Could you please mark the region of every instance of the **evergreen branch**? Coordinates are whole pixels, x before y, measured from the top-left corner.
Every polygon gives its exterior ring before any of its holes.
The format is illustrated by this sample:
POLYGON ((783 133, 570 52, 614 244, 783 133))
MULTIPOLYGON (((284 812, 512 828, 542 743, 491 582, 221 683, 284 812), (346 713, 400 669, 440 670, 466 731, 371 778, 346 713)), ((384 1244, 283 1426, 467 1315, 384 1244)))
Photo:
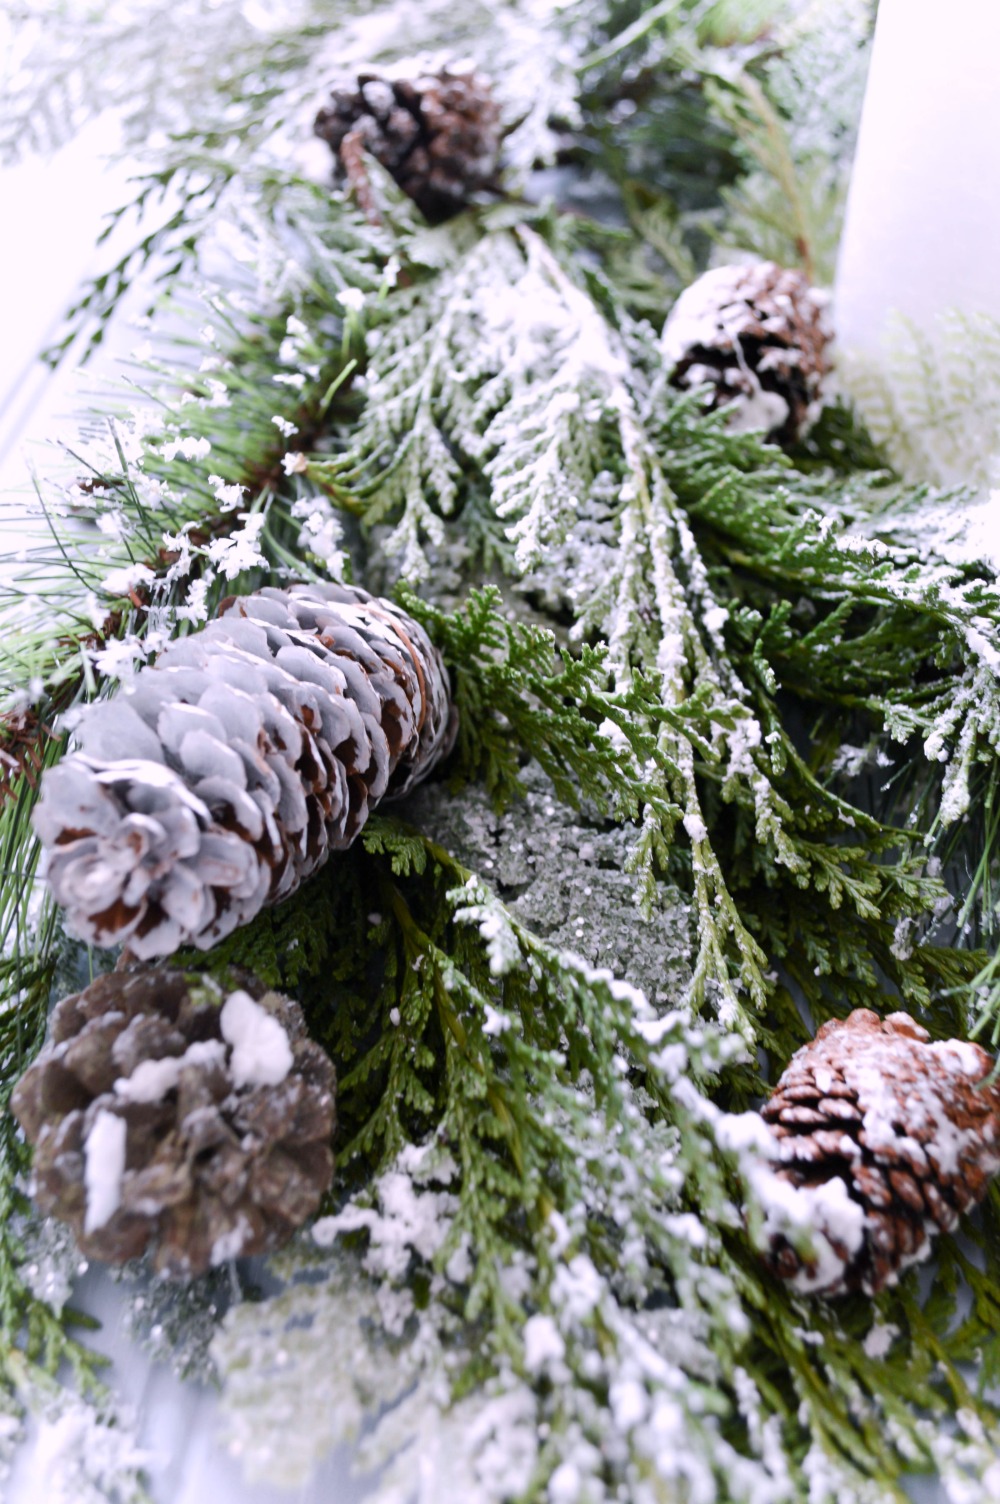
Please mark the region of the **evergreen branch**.
MULTIPOLYGON (((963 928, 991 884, 996 855, 991 793, 998 720, 997 685, 990 661, 1000 638, 997 590, 991 573, 945 553, 928 568, 926 549, 913 535, 911 518, 920 515, 926 493, 879 482, 862 488, 854 479, 837 485, 827 476, 819 493, 814 475, 806 479, 776 465, 774 451, 754 457, 745 445, 738 460, 731 440, 718 431, 714 459, 703 452, 693 467, 678 443, 689 417, 672 404, 659 434, 672 479, 722 589, 743 603, 730 619, 733 655, 757 676, 765 663, 774 686, 829 707, 841 724, 844 710, 855 717, 862 748, 871 738, 887 774, 896 767, 891 805, 922 836, 939 861, 955 863, 965 845, 973 879, 963 896, 963 928), (967 833, 962 820, 976 789, 986 821, 967 833)), ((961 513, 965 496, 938 497, 935 505, 961 513)), ((838 739, 829 766, 850 762, 838 739)), ((713 420, 703 420, 705 445, 712 446, 713 420)))
POLYGON ((68 140, 87 116, 118 102, 126 147, 138 153, 141 165, 132 199, 111 216, 102 240, 119 228, 134 239, 112 264, 89 283, 67 312, 64 329, 45 355, 55 364, 82 335, 84 358, 100 343, 122 296, 144 270, 165 290, 191 278, 201 246, 221 229, 226 238, 250 199, 271 210, 286 191, 308 189, 328 201, 330 186, 305 182, 296 170, 312 120, 332 81, 347 71, 434 49, 473 50, 490 57, 506 127, 506 153, 512 176, 553 157, 558 141, 549 121, 575 118, 572 28, 553 24, 527 0, 495 8, 481 0, 430 0, 414 5, 340 5, 334 18, 325 0, 299 0, 282 14, 280 27, 238 5, 186 0, 180 5, 98 7, 85 23, 58 3, 15 16, 17 44, 0 114, 0 156, 12 159, 28 148, 50 150, 68 140), (167 207, 150 229, 137 228, 163 204, 167 207), (198 99, 198 122, 191 119, 191 99, 198 99))
MULTIPOLYGON (((62 714, 236 586, 364 564, 377 570, 386 527, 410 583, 423 571, 431 601, 404 596, 447 655, 462 720, 452 778, 462 819, 499 805, 487 882, 433 833, 381 816, 301 892, 192 965, 245 965, 270 985, 296 989, 339 1070, 339 1182, 314 1240, 285 1256, 294 1281, 279 1297, 236 1305, 215 1342, 233 1426, 251 1464, 294 1471, 375 1412, 359 1448, 385 1504, 411 1492, 414 1452, 455 1498, 727 1498, 896 1498, 913 1468, 985 1498, 996 1455, 996 1407, 972 1391, 960 1366, 980 1347, 993 1374, 999 1311, 995 1198, 976 1230, 983 1257, 943 1239, 936 1286, 924 1300, 912 1273, 875 1302, 804 1302, 759 1265, 758 1118, 733 1113, 761 1091, 751 1039, 780 1067, 803 1035, 802 999, 817 1019, 850 1006, 911 1007, 939 1034, 964 1033, 973 986, 1000 990, 995 962, 970 948, 989 929, 996 882, 997 598, 992 569, 947 547, 921 551, 928 506, 957 514, 964 502, 900 487, 842 411, 791 460, 666 389, 653 331, 631 324, 615 286, 579 248, 607 243, 563 216, 496 207, 428 233, 394 209, 377 231, 269 159, 257 127, 282 115, 306 76, 293 59, 283 86, 251 77, 229 177, 214 112, 153 171, 196 195, 200 163, 209 186, 166 235, 201 241, 223 206, 274 273, 252 290, 259 316, 217 303, 218 350, 198 372, 197 340, 169 351, 161 423, 118 422, 54 531, 5 621, 17 620, 4 710, 3 917, 14 946, 0 1043, 7 1086, 37 1044, 58 958, 49 915, 30 923, 32 780, 59 748, 62 714), (530 918, 529 856, 502 849, 532 758, 600 850, 583 870, 616 894, 638 944, 637 895, 687 944, 688 903, 694 938, 690 975, 667 977, 655 1001, 573 952, 591 939, 574 919, 553 931, 530 918), (937 943, 948 887, 965 860, 972 875, 954 946, 937 943), (443 606, 486 569, 509 583, 443 606), (352 1365, 329 1364, 332 1344, 351 1345, 352 1365), (56 627, 29 600, 37 585, 56 627)), ((787 33, 731 31, 725 7, 657 7, 645 18, 617 5, 597 18, 587 86, 638 106, 624 154, 684 120, 698 157, 722 168, 710 187, 684 182, 682 143, 666 167, 659 254, 704 254, 686 211, 709 206, 723 234, 772 234, 775 202, 798 194, 795 223, 816 255, 815 206, 836 198, 843 158, 811 179, 818 138, 790 99, 809 72, 787 33), (761 89, 748 127, 762 154, 723 226, 718 186, 736 175, 734 127, 706 113, 728 36, 761 89)), ((14 1219, 0 1240, 0 1304, 11 1384, 39 1363, 86 1363, 61 1322, 33 1305, 14 1219)), ((24 1149, 6 1116, 0 1137, 0 1212, 17 1207, 24 1149)), ((551 859, 568 827, 548 804, 542 862, 575 896, 583 885, 551 859)), ((981 1027, 1000 1016, 986 995, 981 1027)))
POLYGON ((816 279, 816 263, 810 217, 803 198, 801 176, 794 161, 786 133, 778 114, 758 80, 748 73, 742 71, 725 87, 710 88, 710 98, 718 114, 731 128, 760 170, 774 181, 779 191, 781 217, 778 223, 783 237, 790 239, 794 256, 778 256, 779 262, 800 266, 810 282, 816 279))
POLYGON ((606 650, 584 647, 580 653, 557 658, 555 637, 549 630, 514 620, 502 613, 500 591, 494 587, 474 593, 457 613, 445 613, 401 587, 400 601, 427 629, 456 671, 455 702, 460 717, 455 773, 463 779, 481 781, 500 807, 520 793, 519 771, 525 755, 539 762, 563 802, 577 805, 583 798, 620 819, 635 819, 641 804, 652 803, 664 820, 679 817, 679 809, 664 805, 657 792, 657 778, 642 777, 640 771, 656 754, 656 741, 647 724, 665 717, 657 691, 639 676, 622 692, 608 689, 610 669, 606 650), (621 745, 629 747, 632 759, 623 765, 621 745))
MULTIPOLYGON (((345 1200, 316 1230, 321 1244, 363 1250, 362 1269, 351 1266, 349 1306, 335 1256, 327 1282, 292 1287, 265 1323, 237 1310, 215 1348, 228 1380, 231 1422, 262 1457, 251 1431, 288 1380, 271 1362, 271 1342, 287 1342, 285 1321, 318 1320, 328 1300, 343 1320, 389 1333, 395 1357, 382 1371, 388 1385, 412 1386, 412 1407, 364 1446, 367 1463, 398 1477, 396 1451, 418 1435, 425 1449, 450 1414, 461 1427, 469 1398, 507 1372, 517 1384, 534 1439, 523 1497, 538 1499, 565 1458, 568 1435, 607 1436, 611 1386, 630 1380, 649 1406, 667 1391, 685 1418, 678 1466, 709 1469, 720 1487, 732 1487, 733 1467, 765 1468, 756 1436, 766 1416, 785 1429, 784 1455, 810 1458, 784 1475, 788 1498, 801 1497, 806 1478, 823 1470, 852 1492, 872 1478, 885 1497, 904 1497, 899 1481, 910 1468, 949 1465, 918 1416, 968 1405, 992 1428, 992 1414, 972 1397, 950 1357, 972 1338, 971 1328, 951 1347, 946 1310, 916 1303, 912 1281, 883 1299, 873 1325, 909 1334, 875 1364, 860 1343, 871 1310, 852 1309, 846 1321, 765 1281, 733 1215, 728 1176, 754 1163, 746 1119, 728 1117, 701 1095, 739 1046, 715 1030, 690 1032, 676 1011, 658 1019, 636 991, 538 939, 482 882, 434 841, 377 816, 365 831, 364 850, 320 880, 338 919, 326 931, 341 977, 309 984, 311 1015, 340 1063, 341 1105, 350 1134, 340 1157, 345 1200), (695 1311, 711 1332, 712 1370, 691 1368, 677 1337, 695 1311), (449 1345, 463 1375, 447 1401, 433 1399, 439 1344, 449 1345), (238 1376, 248 1341, 269 1382, 256 1403, 238 1376), (379 991, 363 1018, 353 1000, 372 978, 372 936, 380 953, 379 991), (638 1315, 632 1301, 653 1289, 668 1322, 659 1330, 638 1315), (545 1363, 531 1355, 524 1312, 530 1329, 550 1334, 545 1363), (577 1407, 581 1384, 600 1398, 602 1421, 577 1407), (374 900, 382 906, 360 931, 348 918, 374 900), (421 1307, 394 1304, 412 1284, 428 1293, 421 1307), (365 1278, 378 1281, 380 1306, 369 1306, 365 1278), (700 1236, 689 1238, 690 1206, 698 1208, 700 1236), (525 1282, 512 1286, 501 1271, 522 1268, 525 1282), (621 1189, 613 1190, 618 1165, 631 1167, 621 1189), (544 1422, 553 1439, 539 1448, 537 1427, 544 1422)), ((660 1477, 664 1462, 646 1452, 642 1428, 629 1429, 593 1463, 604 1487, 623 1477, 660 1477)), ((306 934, 316 894, 270 916, 272 928, 306 934)), ((312 1412, 311 1446, 344 1433, 312 1412)), ((980 1287, 977 1311, 995 1332, 995 1311, 980 1287)), ((359 1357, 367 1385, 374 1381, 368 1358, 359 1357)))
MULTIPOLYGON (((923 638, 938 658, 941 623, 980 620, 982 588, 972 582, 965 607, 939 586, 918 586, 915 565, 889 556, 881 542, 842 546, 835 523, 821 522, 814 505, 823 483, 817 474, 795 474, 775 450, 725 435, 720 420, 701 419, 691 399, 666 398, 660 381, 647 388, 630 347, 571 282, 535 230, 523 225, 513 234, 503 229, 438 280, 453 312, 437 323, 423 294, 404 307, 390 341, 376 343, 373 399, 395 392, 394 407, 378 402, 368 453, 400 444, 409 461, 423 441, 407 422, 432 389, 435 418, 448 445, 489 481, 493 511, 518 535, 518 550, 543 535, 551 559, 528 577, 548 589, 571 556, 576 580, 568 587, 578 635, 601 634, 608 642, 607 662, 619 693, 629 694, 636 675, 659 686, 660 704, 641 711, 654 736, 656 778, 645 778, 645 814, 632 861, 650 903, 658 872, 673 861, 679 813, 692 853, 690 872, 699 918, 700 958, 693 985, 699 1001, 719 994, 724 1014, 748 1034, 754 1027, 738 996, 743 989, 759 1010, 770 992, 763 927, 796 977, 830 976, 859 1001, 875 984, 860 935, 890 913, 904 929, 920 924, 944 895, 939 885, 919 877, 912 832, 884 827, 817 777, 796 747, 776 697, 789 689, 812 698, 836 682, 839 704, 859 680, 857 619, 837 598, 846 581, 856 611, 890 605, 922 623, 905 630, 914 649, 923 638), (607 538, 583 571, 572 540, 580 511, 570 493, 526 496, 513 515, 494 448, 508 424, 524 443, 523 407, 575 412, 589 390, 603 413, 600 456, 580 482, 599 495, 598 464, 618 474, 607 538), (477 352, 474 379, 447 340, 471 349, 467 309, 491 291, 497 267, 513 293, 547 297, 554 350, 586 349, 585 365, 560 365, 561 381, 577 371, 574 402, 550 386, 543 361, 533 361, 515 406, 502 405, 514 348, 477 352), (704 517, 713 519, 707 559, 826 604, 811 633, 797 631, 783 602, 765 619, 719 607, 720 589, 698 557, 704 517), (788 890, 794 911, 809 913, 806 931, 779 939, 763 916, 745 915, 733 887, 762 881, 788 890), (726 871, 705 813, 714 788, 753 820, 751 845, 741 815, 726 871), (858 919, 857 942, 831 944, 832 929, 841 927, 845 898, 858 919), (439 354, 428 362, 406 307, 416 308, 439 354), (797 896, 805 888, 821 895, 819 906, 804 911, 797 896), (867 832, 868 849, 844 840, 854 829, 867 832), (893 868, 884 863, 893 846, 907 853, 893 868), (679 503, 688 505, 700 536, 692 534, 679 503), (751 879, 742 852, 757 851, 751 879)), ((875 708, 871 665, 882 661, 899 694, 882 715, 899 736, 922 723, 942 741, 952 730, 899 683, 914 667, 899 656, 898 632, 864 621, 867 694, 857 702, 875 708)), ((969 719, 943 817, 962 802, 976 747, 989 744, 989 714, 980 731, 969 719)), ((882 927, 877 944, 897 984, 926 999, 925 983, 905 981, 882 927)), ((385 519, 394 497, 382 481, 366 503, 369 518, 385 519)), ((492 751, 484 750, 489 779, 502 783, 503 720, 492 751)), ((853 480, 843 487, 850 523, 861 521, 861 501, 853 480)), ((948 707, 954 722, 965 702, 948 678, 948 707)), ((464 720, 482 739, 481 697, 464 720)), ((823 1010, 828 987, 808 982, 807 994, 823 1010)), ((878 473, 871 493, 880 503, 876 528, 887 529, 878 473)), ((528 438, 547 457, 550 440, 528 438)), ((539 558, 537 540, 520 562, 539 558)), ((634 746, 635 758, 649 759, 648 746, 634 746)))

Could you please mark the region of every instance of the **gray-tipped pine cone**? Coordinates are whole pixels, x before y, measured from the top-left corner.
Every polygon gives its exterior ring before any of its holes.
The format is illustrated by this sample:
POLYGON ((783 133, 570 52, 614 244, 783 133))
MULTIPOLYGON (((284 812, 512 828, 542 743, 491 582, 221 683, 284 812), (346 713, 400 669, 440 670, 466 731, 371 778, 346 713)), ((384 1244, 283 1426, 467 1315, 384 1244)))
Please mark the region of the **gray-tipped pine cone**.
POLYGON ((776 1165, 762 1177, 761 1187, 770 1238, 769 1262, 774 1270, 804 1292, 836 1295, 859 1290, 872 1294, 893 1283, 907 1266, 927 1256, 935 1233, 954 1229, 960 1216, 985 1195, 990 1177, 1000 1168, 1000 1087, 980 1085, 992 1070, 993 1059, 977 1045, 954 1040, 930 1043, 928 1032, 903 1012, 880 1019, 872 1010, 854 1010, 845 1021, 830 1021, 793 1057, 762 1112, 778 1145, 776 1165), (785 1236, 794 1227, 808 1230, 816 1255, 806 1261, 785 1236))
POLYGON ((371 72, 358 74, 357 87, 333 89, 330 104, 317 114, 314 133, 328 142, 340 161, 346 138, 359 141, 384 167, 433 224, 457 214, 477 191, 495 186, 501 142, 500 111, 487 80, 472 69, 443 69, 409 78, 391 78, 371 72))
POLYGON ((122 1262, 151 1249, 157 1270, 172 1277, 190 1277, 231 1258, 279 1248, 316 1209, 333 1173, 334 1070, 323 1050, 307 1038, 299 1005, 250 981, 226 994, 177 971, 154 969, 103 975, 81 993, 60 1001, 52 1016, 49 1041, 13 1091, 12 1108, 34 1148, 34 1196, 41 1210, 71 1224, 83 1253, 108 1262, 122 1262))
POLYGON ((707 271, 682 293, 667 319, 660 343, 673 385, 681 389, 708 386, 711 408, 726 407, 731 426, 740 429, 764 429, 770 439, 789 444, 802 437, 818 416, 823 403, 823 382, 830 369, 827 348, 832 332, 827 320, 827 295, 811 285, 802 273, 766 262, 747 266, 723 266, 707 271))
POLYGON ((75 934, 102 947, 124 942, 140 960, 169 955, 185 942, 203 949, 293 891, 335 851, 352 843, 378 800, 403 794, 427 774, 452 746, 456 725, 444 663, 421 627, 396 606, 354 587, 328 584, 272 589, 233 599, 205 629, 172 643, 116 697, 85 710, 77 734, 81 747, 44 776, 33 824, 48 853, 48 881, 75 934))

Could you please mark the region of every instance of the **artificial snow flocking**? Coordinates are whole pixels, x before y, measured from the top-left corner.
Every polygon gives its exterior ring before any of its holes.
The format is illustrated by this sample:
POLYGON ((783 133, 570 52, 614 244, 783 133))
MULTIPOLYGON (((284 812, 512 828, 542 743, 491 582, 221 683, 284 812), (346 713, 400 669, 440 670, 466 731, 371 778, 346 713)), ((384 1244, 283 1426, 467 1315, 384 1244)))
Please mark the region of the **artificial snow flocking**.
POLYGON ((268 905, 288 896, 336 850, 349 846, 380 799, 401 794, 423 778, 450 748, 456 727, 444 662, 420 626, 393 604, 354 587, 329 584, 272 588, 234 599, 201 631, 175 641, 116 698, 85 710, 78 733, 81 748, 45 776, 33 822, 49 853, 48 882, 76 934, 103 947, 125 942, 140 960, 169 955, 185 942, 206 949, 268 905))
MULTIPOLYGON (((822 298, 790 266, 829 281, 874 18, 872 0, 708 7, 429 0, 299 8, 264 25, 236 0, 185 4, 131 22, 112 6, 95 48, 55 5, 27 53, 52 76, 54 108, 4 99, 8 140, 30 141, 35 120, 75 121, 62 96, 125 104, 144 153, 136 209, 167 189, 178 211, 83 293, 67 327, 98 326, 154 256, 175 289, 151 320, 150 403, 101 411, 42 487, 54 532, 7 589, 0 744, 2 1073, 9 1089, 41 1045, 50 1000, 85 985, 87 958, 40 896, 32 809, 42 785, 48 868, 78 933, 155 958, 189 937, 212 954, 180 983, 219 1028, 165 1045, 152 1024, 75 1016, 26 1094, 68 1093, 47 1118, 85 1250, 114 1259, 124 1211, 144 1196, 148 1256, 179 1272, 249 1252, 261 1202, 243 1190, 296 1156, 297 1130, 282 1109, 295 1042, 259 987, 294 996, 338 1071, 336 1177, 322 1221, 266 1263, 263 1299, 238 1298, 246 1268, 129 1295, 139 1331, 170 1301, 158 1348, 181 1367, 195 1340, 219 1380, 225 1440, 249 1474, 295 1487, 344 1440, 380 1503, 509 1504, 511 1497, 637 1504, 867 1501, 901 1497, 907 1470, 938 1474, 947 1493, 980 1504, 999 1498, 1000 1416, 991 1395, 1000 1299, 997 1189, 959 1237, 938 1238, 935 1288, 911 1267, 959 1205, 948 1145, 971 1182, 990 1165, 992 1109, 966 1130, 963 1090, 986 1100, 964 1047, 903 1039, 905 1070, 949 1101, 923 1145, 908 1096, 890 1122, 913 1163, 889 1161, 889 1097, 839 1097, 824 1076, 771 1127, 749 1104, 802 1040, 799 1009, 905 1007, 939 1038, 1000 1024, 994 915, 1000 623, 994 563, 946 544, 967 503, 894 479, 842 393, 798 450, 826 388, 822 298), (380 810, 316 882, 303 881, 402 780, 442 756, 449 733, 413 735, 396 768, 387 716, 431 701, 432 650, 394 641, 407 684, 360 659, 343 622, 320 647, 287 585, 316 569, 338 578, 346 554, 374 591, 421 582, 404 604, 453 666, 464 733, 449 783, 429 778, 400 821, 380 810), (283 589, 247 598, 200 634, 220 580, 283 589), (459 49, 491 74, 493 98, 459 89, 459 49), (267 1133, 248 1146, 236 1121, 252 1098, 268 1105, 267 1133), (966 915, 951 944, 933 942, 950 889, 966 915), (51 775, 70 712, 83 744, 51 775), (798 1164, 829 1131, 841 1156, 798 1164), (697 282, 708 252, 741 262, 697 282), (501 138, 510 199, 493 204, 501 138), (954 1081, 913 1067, 925 1047, 954 1081), (199 1219, 221 1181, 237 1198, 199 1219), (227 1091, 189 1113, 184 1093, 227 1091), (181 1190, 187 1229, 166 1227, 181 1190), (132 667, 187 631, 150 669, 132 667), (81 712, 115 678, 115 699, 81 712)), ((23 1207, 33 1145, 9 1121, 0 1146, 1 1474, 22 1376, 94 1372, 30 1239, 50 1238, 77 1268, 65 1226, 23 1207)), ((963 359, 949 407, 990 389, 963 359)), ((288 1196, 267 1201, 266 1238, 291 1224, 292 1170, 288 1196)), ((930 379, 941 412, 940 366, 930 359, 906 386, 930 379)), ((55 1174, 38 1142, 39 1196, 55 1174)), ((47 1492, 83 1500, 76 1478, 47 1492)))

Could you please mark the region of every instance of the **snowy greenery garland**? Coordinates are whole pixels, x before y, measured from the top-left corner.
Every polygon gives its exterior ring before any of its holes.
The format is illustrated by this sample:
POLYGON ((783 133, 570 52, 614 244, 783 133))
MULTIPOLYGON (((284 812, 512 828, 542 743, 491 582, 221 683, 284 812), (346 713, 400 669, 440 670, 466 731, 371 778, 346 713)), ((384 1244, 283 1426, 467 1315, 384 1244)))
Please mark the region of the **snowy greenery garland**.
MULTIPOLYGON (((206 93, 203 124, 185 121, 140 191, 172 184, 182 206, 81 300, 82 316, 107 314, 138 261, 163 251, 179 265, 158 354, 138 378, 139 401, 94 423, 44 490, 54 541, 30 553, 7 600, 0 815, 3 1098, 43 1037, 48 1001, 80 982, 81 958, 38 893, 30 808, 84 701, 107 693, 231 594, 344 573, 398 598, 446 657, 460 721, 447 781, 370 820, 358 841, 287 901, 183 964, 220 975, 236 963, 297 996, 339 1071, 338 1184, 323 1217, 271 1265, 284 1290, 209 1322, 194 1290, 181 1338, 221 1380, 228 1433, 249 1474, 294 1483, 338 1440, 357 1437, 377 1500, 731 1501, 901 1498, 904 1472, 936 1471, 955 1499, 995 1496, 1000 1417, 963 1371, 972 1356, 997 1377, 997 1192, 961 1241, 942 1240, 930 1295, 912 1273, 875 1301, 808 1302, 775 1282, 760 1264, 767 1141, 752 1105, 805 1035, 798 1000, 819 1020, 853 1006, 908 1007, 938 1035, 1000 1029, 993 926, 1000 607, 994 568, 948 543, 973 499, 903 485, 843 405, 790 457, 668 388, 657 341, 664 312, 715 240, 828 269, 819 230, 841 198, 871 19, 866 6, 735 4, 395 5, 332 20, 325 5, 303 5, 281 32, 255 8, 190 4, 106 31, 153 78, 157 38, 170 34, 174 72, 206 93), (490 55, 518 170, 575 152, 579 182, 612 194, 626 230, 510 196, 432 230, 375 168, 378 226, 292 163, 330 70, 447 43, 490 55), (216 286, 195 275, 192 246, 238 252, 216 286), (798 229, 791 245, 773 243, 776 201, 798 229), (205 61, 224 49, 233 66, 222 83, 205 61), (924 523, 933 502, 940 545, 929 554, 924 523), (358 1354, 350 1369, 329 1362, 333 1346, 358 1354)), ((49 1409, 80 1498, 138 1497, 141 1456, 64 1315, 24 1202, 25 1149, 6 1116, 0 1138, 0 1310, 5 1440, 26 1406, 49 1409), (46 1379, 68 1360, 81 1398, 46 1379)), ((76 112, 87 89, 55 14, 39 34, 76 112)), ((149 118, 166 124, 183 90, 143 95, 149 118)), ((808 1252, 808 1226, 785 1232, 808 1252)))

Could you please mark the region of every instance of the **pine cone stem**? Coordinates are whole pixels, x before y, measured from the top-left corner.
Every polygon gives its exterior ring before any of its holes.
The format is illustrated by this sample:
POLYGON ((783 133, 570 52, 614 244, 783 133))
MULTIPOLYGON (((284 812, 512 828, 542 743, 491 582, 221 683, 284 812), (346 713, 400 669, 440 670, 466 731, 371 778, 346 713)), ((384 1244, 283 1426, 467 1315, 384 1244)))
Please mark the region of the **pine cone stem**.
POLYGON ((337 154, 343 167, 347 182, 361 210, 369 224, 376 228, 381 227, 383 221, 366 163, 364 131, 357 127, 348 132, 340 144, 337 154))
POLYGON ((31 790, 35 790, 45 766, 46 752, 51 742, 58 739, 57 734, 29 710, 0 714, 0 808, 17 794, 19 782, 23 777, 31 790))

